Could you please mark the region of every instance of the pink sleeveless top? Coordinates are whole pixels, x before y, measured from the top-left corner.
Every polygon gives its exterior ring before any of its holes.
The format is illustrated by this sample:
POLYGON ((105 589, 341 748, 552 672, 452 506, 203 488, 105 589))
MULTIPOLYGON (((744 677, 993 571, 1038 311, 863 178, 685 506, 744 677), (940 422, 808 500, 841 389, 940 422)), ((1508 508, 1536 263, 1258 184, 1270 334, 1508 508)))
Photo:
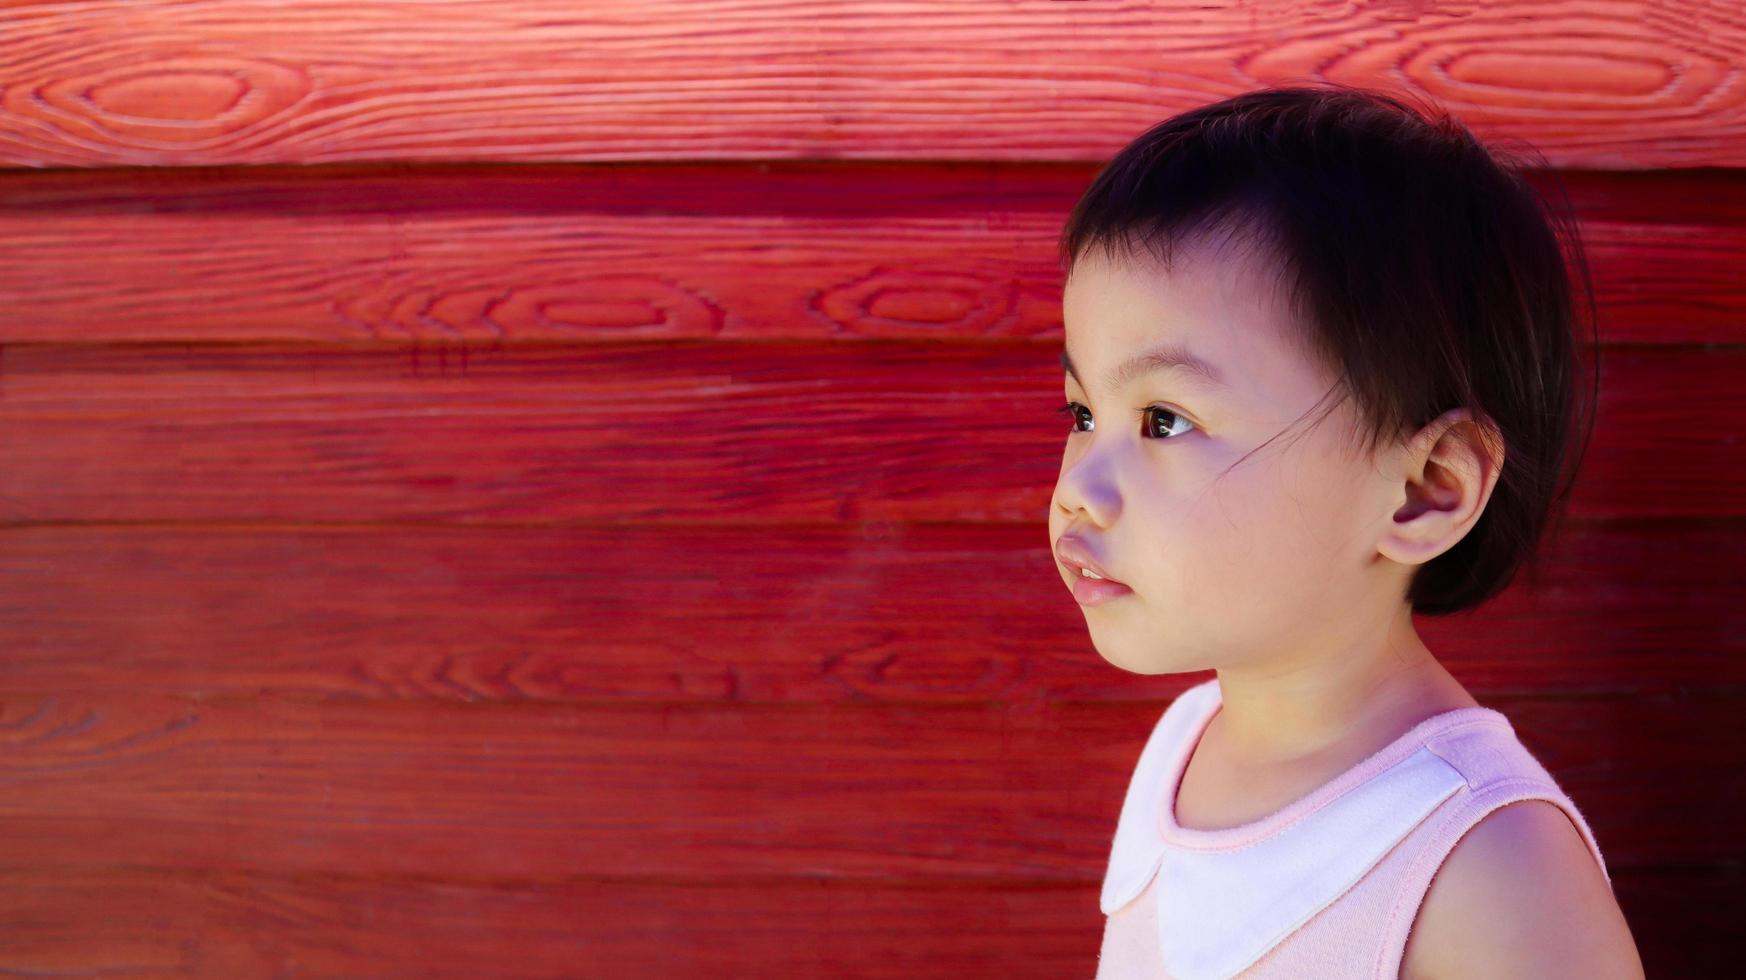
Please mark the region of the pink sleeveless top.
POLYGON ((1218 978, 1368 978, 1396 980, 1409 932, 1433 876, 1464 833, 1492 811, 1513 801, 1549 800, 1567 812, 1611 885, 1605 861, 1583 816, 1542 765, 1520 744, 1506 715, 1486 707, 1454 709, 1428 718, 1364 761, 1277 812, 1239 827, 1209 831, 1179 827, 1173 815, 1177 785, 1201 735, 1222 700, 1217 678, 1185 690, 1162 714, 1140 755, 1120 814, 1099 905, 1107 917, 1096 977, 1100 980, 1214 980, 1218 978))

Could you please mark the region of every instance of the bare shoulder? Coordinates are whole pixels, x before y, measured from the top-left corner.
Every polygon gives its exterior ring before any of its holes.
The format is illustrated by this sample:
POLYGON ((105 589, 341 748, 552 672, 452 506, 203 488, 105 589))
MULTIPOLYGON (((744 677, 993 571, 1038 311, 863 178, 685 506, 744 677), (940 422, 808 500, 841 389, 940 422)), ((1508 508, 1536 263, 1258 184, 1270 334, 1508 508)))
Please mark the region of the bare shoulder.
POLYGON ((1629 928, 1604 876, 1575 825, 1558 805, 1544 800, 1520 800, 1491 811, 1457 842, 1432 880, 1409 936, 1400 971, 1401 980, 1460 980, 1464 978, 1579 977, 1600 980, 1643 980, 1645 971, 1629 928))

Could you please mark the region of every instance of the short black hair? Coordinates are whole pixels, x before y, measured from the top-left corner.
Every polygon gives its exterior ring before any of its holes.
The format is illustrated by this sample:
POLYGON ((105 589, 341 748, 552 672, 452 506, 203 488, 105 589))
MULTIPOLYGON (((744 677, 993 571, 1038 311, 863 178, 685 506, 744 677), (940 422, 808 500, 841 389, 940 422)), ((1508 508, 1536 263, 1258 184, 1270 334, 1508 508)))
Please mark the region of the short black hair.
MULTIPOLYGON (((1596 391, 1578 399, 1579 334, 1573 266, 1593 325, 1596 299, 1576 220, 1562 187, 1548 180, 1556 196, 1539 194, 1523 175, 1532 164, 1547 172, 1543 157, 1523 140, 1483 142, 1436 104, 1345 85, 1321 83, 1250 91, 1170 117, 1130 142, 1102 168, 1072 210, 1060 236, 1060 259, 1067 277, 1086 248, 1132 251, 1139 242, 1168 268, 1172 245, 1220 229, 1243 233, 1275 258, 1295 314, 1306 327, 1305 348, 1337 377, 1338 401, 1354 398, 1373 452, 1382 440, 1405 437, 1452 408, 1468 407, 1491 438, 1501 437, 1506 456, 1486 509, 1460 541, 1416 570, 1405 596, 1415 612, 1437 616, 1472 609, 1507 586, 1524 564, 1533 582, 1542 534, 1561 519, 1592 428, 1596 391)), ((1594 324, 1595 382, 1598 390, 1598 324, 1594 324)))

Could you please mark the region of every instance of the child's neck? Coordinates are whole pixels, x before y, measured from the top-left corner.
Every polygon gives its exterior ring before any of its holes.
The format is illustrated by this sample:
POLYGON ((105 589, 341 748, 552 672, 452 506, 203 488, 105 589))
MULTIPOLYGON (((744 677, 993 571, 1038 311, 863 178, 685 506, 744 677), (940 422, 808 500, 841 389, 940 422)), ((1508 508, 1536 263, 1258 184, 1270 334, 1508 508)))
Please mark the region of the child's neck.
POLYGON ((1298 766, 1307 761, 1348 754, 1356 744, 1381 747, 1426 718, 1441 712, 1479 704, 1437 660, 1412 630, 1409 615, 1404 631, 1398 630, 1371 656, 1344 655, 1285 671, 1219 670, 1222 704, 1203 737, 1223 769, 1259 773, 1298 766))

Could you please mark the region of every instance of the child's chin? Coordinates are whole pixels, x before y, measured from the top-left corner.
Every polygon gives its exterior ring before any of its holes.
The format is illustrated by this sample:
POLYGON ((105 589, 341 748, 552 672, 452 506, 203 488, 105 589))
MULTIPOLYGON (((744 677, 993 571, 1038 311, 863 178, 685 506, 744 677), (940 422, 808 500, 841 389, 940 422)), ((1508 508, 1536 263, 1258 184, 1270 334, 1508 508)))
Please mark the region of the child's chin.
POLYGON ((1112 666, 1127 672, 1144 676, 1158 676, 1191 672, 1196 668, 1191 668, 1162 659, 1154 651, 1145 656, 1129 657, 1107 652, 1100 648, 1099 652, 1104 661, 1112 666))

